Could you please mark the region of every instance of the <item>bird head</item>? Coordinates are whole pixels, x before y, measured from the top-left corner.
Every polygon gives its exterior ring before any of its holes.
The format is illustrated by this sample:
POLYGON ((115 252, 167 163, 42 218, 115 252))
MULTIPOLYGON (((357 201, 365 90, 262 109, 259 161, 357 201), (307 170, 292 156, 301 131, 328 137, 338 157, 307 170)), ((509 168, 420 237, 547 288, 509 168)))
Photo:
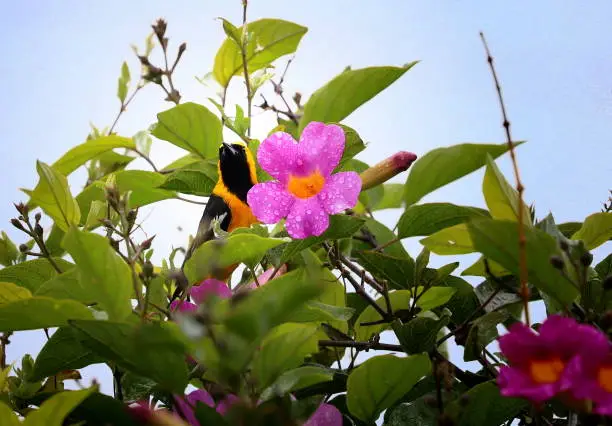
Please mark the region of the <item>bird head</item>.
POLYGON ((219 160, 218 165, 219 177, 230 192, 238 196, 241 200, 246 201, 246 195, 248 191, 253 185, 257 183, 256 166, 252 153, 243 141, 230 143, 223 142, 219 147, 219 160))

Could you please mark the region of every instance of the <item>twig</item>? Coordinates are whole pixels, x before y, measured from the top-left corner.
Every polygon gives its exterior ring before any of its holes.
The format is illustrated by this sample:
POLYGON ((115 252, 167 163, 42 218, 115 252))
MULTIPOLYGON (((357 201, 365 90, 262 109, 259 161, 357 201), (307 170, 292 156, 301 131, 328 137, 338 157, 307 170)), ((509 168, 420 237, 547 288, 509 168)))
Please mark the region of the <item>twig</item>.
POLYGON ((401 345, 381 343, 377 342, 365 342, 349 340, 345 341, 333 340, 319 340, 318 344, 321 347, 329 347, 350 348, 354 348, 358 350, 384 350, 391 351, 404 352, 401 345))
POLYGON ((121 103, 120 108, 109 130, 108 135, 114 134, 113 133, 113 132, 120 118, 127 109, 127 107, 134 98, 138 92, 142 89, 143 85, 139 83, 134 91, 125 101, 121 103))
POLYGON ((243 69, 247 94, 247 112, 249 120, 249 124, 247 128, 247 136, 250 137, 251 122, 252 112, 252 96, 248 70, 247 53, 246 51, 248 39, 247 38, 248 34, 247 27, 247 10, 248 0, 242 0, 243 9, 242 24, 243 22, 242 31, 242 41, 241 50, 243 69))
POLYGON ((339 261, 356 274, 362 277, 362 279, 377 291, 377 292, 382 294, 384 291, 383 286, 381 285, 374 279, 365 274, 363 274, 364 270, 359 268, 352 262, 342 254, 338 253, 337 256, 339 261))
POLYGON ((375 248, 374 249, 375 252, 384 250, 386 248, 391 245, 396 243, 400 241, 400 237, 396 237, 382 244, 375 248))
POLYGON ((526 247, 526 238, 523 225, 525 220, 523 216, 523 212, 525 204, 523 198, 524 187, 521 180, 515 152, 510 130, 510 123, 508 119, 501 89, 495 68, 494 61, 484 35, 481 31, 480 36, 487 55, 487 60, 493 77, 497 92, 503 120, 503 126, 505 130, 509 152, 513 166, 519 202, 518 208, 519 262, 520 272, 519 276, 521 291, 525 314, 525 319, 528 326, 530 324, 529 301, 529 291, 527 286, 528 278, 526 247))
POLYGON ((177 194, 175 197, 177 199, 194 204, 200 205, 204 205, 204 206, 208 203, 194 200, 191 200, 187 198, 185 198, 177 194))
POLYGON ((140 149, 134 148, 132 148, 130 149, 142 158, 148 163, 149 163, 155 172, 159 172, 159 171, 156 166, 150 158, 150 157, 139 150, 140 149))
POLYGON ((6 347, 10 344, 10 340, 9 339, 13 332, 11 331, 7 331, 0 336, 0 370, 4 370, 7 367, 6 362, 6 347))
POLYGON ((260 287, 260 284, 257 276, 255 272, 254 267, 253 269, 251 266, 250 271, 253 277, 255 283, 257 287, 260 287))

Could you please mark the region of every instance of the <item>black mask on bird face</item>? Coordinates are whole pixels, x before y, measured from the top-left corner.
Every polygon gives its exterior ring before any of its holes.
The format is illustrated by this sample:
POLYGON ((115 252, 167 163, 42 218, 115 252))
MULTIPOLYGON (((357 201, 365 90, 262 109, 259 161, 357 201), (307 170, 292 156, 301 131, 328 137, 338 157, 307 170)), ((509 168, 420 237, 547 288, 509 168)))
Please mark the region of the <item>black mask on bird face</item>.
POLYGON ((256 175, 255 163, 251 153, 247 146, 243 142, 227 143, 223 142, 219 148, 219 175, 227 189, 243 201, 246 202, 246 196, 250 188, 257 182, 256 175))

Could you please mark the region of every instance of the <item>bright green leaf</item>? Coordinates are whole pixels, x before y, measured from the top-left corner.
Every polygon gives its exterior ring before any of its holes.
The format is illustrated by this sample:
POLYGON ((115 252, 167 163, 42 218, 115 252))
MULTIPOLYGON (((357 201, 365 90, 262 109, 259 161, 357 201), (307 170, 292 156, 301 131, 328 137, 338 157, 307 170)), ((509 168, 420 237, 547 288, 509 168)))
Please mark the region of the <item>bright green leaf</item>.
MULTIPOLYGON (((420 158, 411 166, 409 175, 406 182, 404 196, 407 205, 412 205, 431 192, 482 167, 486 162, 487 154, 495 159, 508 150, 508 145, 504 143, 499 145, 489 144, 471 144, 467 143, 432 150, 420 158)), ((515 146, 520 144, 515 142, 515 146)))
MULTIPOLYGON (((566 304, 571 303, 578 295, 578 291, 574 286, 561 276, 560 272, 551 265, 550 256, 559 254, 559 250, 555 239, 545 232, 538 229, 532 229, 525 227, 524 232, 526 239, 527 268, 530 283, 549 295, 566 304)), ((515 275, 519 276, 518 227, 516 222, 498 221, 487 219, 478 219, 467 224, 475 249, 482 253, 485 257, 490 258, 515 275)))
POLYGON ((490 217, 489 213, 485 210, 473 207, 456 205, 449 203, 428 203, 430 204, 415 205, 409 206, 402 215, 398 223, 398 234, 400 238, 405 238, 415 236, 425 236, 430 235, 449 227, 463 223, 473 217, 490 217))
POLYGON ((379 210, 401 208, 404 202, 403 197, 404 185, 397 183, 389 183, 383 185, 384 191, 384 195, 380 201, 374 206, 373 210, 379 210))
POLYGON ((110 319, 119 320, 126 318, 132 311, 131 302, 131 297, 133 289, 131 269, 119 256, 103 236, 71 228, 64 238, 63 245, 68 252, 75 261, 80 271, 80 284, 93 295, 101 308, 107 312, 110 319))
POLYGON ((85 227, 87 230, 91 230, 101 225, 101 220, 107 217, 108 208, 108 204, 104 201, 98 200, 94 200, 91 204, 87 216, 85 223, 85 227))
POLYGON ((0 331, 9 331, 28 330, 61 326, 67 324, 68 321, 74 319, 88 319, 92 318, 92 313, 88 308, 77 302, 69 300, 58 300, 45 297, 35 297, 19 300, 6 304, 0 305, 0 331))
POLYGON ((335 170, 338 171, 344 168, 348 161, 354 158, 354 157, 365 149, 365 145, 363 141, 357 132, 352 128, 339 123, 334 123, 340 126, 343 130, 345 135, 345 146, 342 157, 338 165, 335 170))
POLYGON ((452 298, 456 291, 456 289, 451 287, 431 287, 427 289, 417 301, 416 305, 420 307, 422 311, 432 310, 437 307, 441 306, 445 304, 452 298))
POLYGON ((9 303, 20 300, 25 299, 32 297, 31 293, 28 289, 9 282, 0 282, 0 306, 9 303))
MULTIPOLYGON (((294 53, 301 39, 307 31, 307 28, 288 21, 276 19, 261 19, 247 24, 247 39, 246 52, 247 64, 249 73, 267 67, 275 60, 282 56, 294 53)), ((234 39, 228 37, 221 46, 216 55, 213 69, 214 77, 222 87, 227 87, 232 77, 243 73, 243 65, 241 49, 234 39)), ((235 34, 238 33, 242 34, 243 29, 241 27, 231 31, 235 34)))
POLYGON ((78 225, 81 217, 79 206, 71 194, 66 177, 62 174, 44 163, 37 161, 37 169, 40 179, 38 184, 31 194, 31 201, 42 208, 54 221, 56 225, 65 231, 72 225, 78 225))
POLYGON ((445 228, 421 240, 420 243, 434 253, 441 255, 449 255, 470 253, 475 251, 466 224, 462 224, 464 223, 447 228, 445 228))
POLYGON ((253 376, 258 385, 259 389, 264 389, 271 385, 281 374, 290 369, 295 368, 302 364, 305 357, 318 351, 317 326, 308 324, 285 323, 271 331, 263 340, 260 350, 255 355, 253 361, 253 376))
MULTIPOLYGON (((57 275, 57 272, 49 261, 41 258, 28 261, 4 268, 0 270, 0 281, 11 282, 27 289, 34 293, 46 282, 57 275)), ((53 258, 56 265, 64 272, 75 265, 65 260, 58 258, 53 258)))
MULTIPOLYGON (((505 220, 518 221, 519 213, 519 198, 518 193, 507 181, 489 154, 487 158, 486 170, 482 186, 483 194, 488 208, 493 218, 501 220, 505 220)), ((531 224, 531 214, 528 206, 523 203, 522 220, 524 224, 531 224)))
POLYGON ((430 373, 431 365, 428 355, 413 355, 406 358, 399 358, 392 355, 377 356, 367 360, 349 375, 347 386, 347 406, 352 415, 366 422, 374 422, 383 410, 389 407, 410 390, 421 378, 430 373))
POLYGON ((4 402, 0 402, 0 423, 4 426, 21 426, 22 424, 17 416, 12 409, 7 406, 4 402))
POLYGON ((130 75, 129 68, 126 62, 124 61, 121 68, 121 74, 118 80, 117 95, 122 105, 123 105, 127 95, 128 87, 130 80, 130 75))
POLYGON ((584 242, 586 249, 591 250, 599 246, 604 243, 612 237, 612 212, 599 212, 591 215, 587 217, 581 227, 571 238, 574 240, 581 240, 584 242))
POLYGON ((220 120, 212 112, 202 105, 189 102, 174 107, 168 110, 162 112, 157 115, 158 121, 151 132, 153 136, 166 141, 197 155, 204 159, 210 159, 218 157, 218 149, 220 144, 223 140, 222 133, 222 126, 220 120))
POLYGON ((509 275, 511 274, 501 266, 495 262, 489 259, 488 262, 489 270, 487 271, 485 264, 485 257, 481 256, 476 262, 464 270, 461 274, 463 276, 478 276, 487 277, 491 275, 498 277, 509 275))
POLYGON ((304 112, 299 125, 299 132, 303 131, 307 124, 313 121, 326 122, 338 122, 344 119, 360 106, 378 94, 394 82, 418 62, 414 61, 401 67, 387 66, 371 67, 354 70, 350 69, 344 71, 313 93, 304 107, 304 112))
POLYGON ((95 298, 90 288, 84 287, 81 283, 81 274, 78 267, 74 267, 62 273, 53 277, 44 283, 35 291, 34 296, 40 296, 49 297, 57 299, 69 299, 81 302, 87 304, 95 303, 95 298))
POLYGON ((139 207, 158 201, 175 197, 175 192, 159 188, 165 180, 164 176, 158 173, 139 170, 123 170, 114 174, 117 188, 121 193, 131 191, 130 198, 130 207, 134 208, 139 207))
POLYGON ((10 266, 17 259, 18 253, 17 249, 15 245, 3 230, 0 234, 0 265, 6 266, 10 266))
POLYGON ((136 145, 132 139, 115 135, 110 135, 91 140, 77 146, 71 149, 67 152, 51 166, 57 172, 66 176, 88 161, 103 153, 111 150, 115 148, 120 148, 135 149, 136 145))
POLYGON ((56 394, 41 404, 40 409, 29 412, 22 426, 62 426, 66 417, 71 411, 92 394, 94 388, 75 391, 65 391, 56 394))

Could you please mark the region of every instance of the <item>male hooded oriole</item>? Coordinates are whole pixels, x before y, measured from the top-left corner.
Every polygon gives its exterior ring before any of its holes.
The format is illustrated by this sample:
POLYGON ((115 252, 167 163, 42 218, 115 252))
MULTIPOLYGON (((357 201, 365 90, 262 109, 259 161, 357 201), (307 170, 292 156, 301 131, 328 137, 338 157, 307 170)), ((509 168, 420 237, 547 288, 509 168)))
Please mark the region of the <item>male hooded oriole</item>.
MULTIPOLYGON (((232 143, 222 143, 219 148, 218 173, 218 180, 206 205, 195 236, 186 252, 183 266, 201 244, 214 238, 214 231, 212 227, 213 219, 219 218, 225 214, 220 224, 220 228, 225 231, 230 232, 239 227, 248 227, 257 221, 247 203, 247 194, 251 187, 257 183, 256 166, 251 152, 244 142, 236 142, 232 143)), ((226 279, 235 268, 228 268, 225 272, 228 276, 216 277, 226 279)))

